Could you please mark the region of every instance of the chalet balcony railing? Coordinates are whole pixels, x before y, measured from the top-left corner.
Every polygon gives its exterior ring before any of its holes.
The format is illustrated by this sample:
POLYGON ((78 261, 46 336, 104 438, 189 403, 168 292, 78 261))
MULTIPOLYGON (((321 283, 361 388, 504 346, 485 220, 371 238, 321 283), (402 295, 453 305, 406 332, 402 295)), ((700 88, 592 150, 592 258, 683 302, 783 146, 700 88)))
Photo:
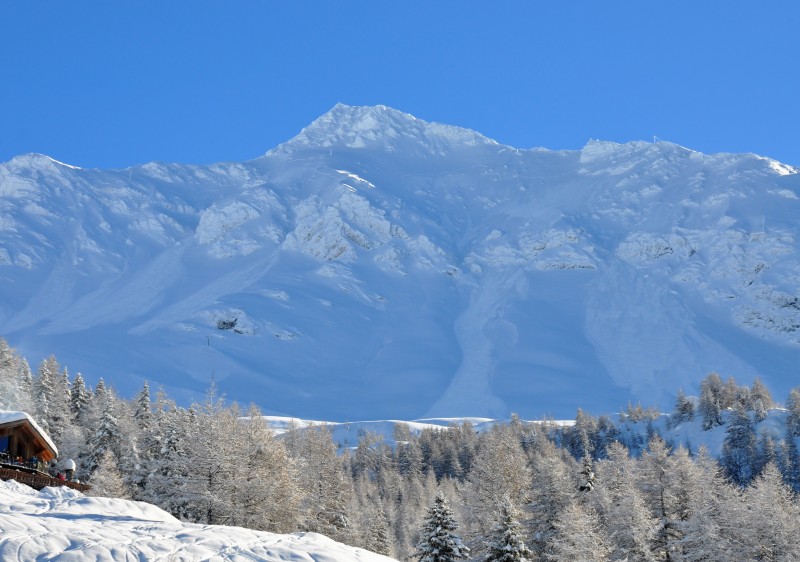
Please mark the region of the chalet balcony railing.
POLYGON ((65 486, 83 492, 90 490, 91 486, 77 482, 62 480, 58 478, 54 478, 49 475, 27 467, 11 465, 4 463, 0 465, 0 479, 5 480, 12 479, 29 486, 37 490, 50 486, 65 486))

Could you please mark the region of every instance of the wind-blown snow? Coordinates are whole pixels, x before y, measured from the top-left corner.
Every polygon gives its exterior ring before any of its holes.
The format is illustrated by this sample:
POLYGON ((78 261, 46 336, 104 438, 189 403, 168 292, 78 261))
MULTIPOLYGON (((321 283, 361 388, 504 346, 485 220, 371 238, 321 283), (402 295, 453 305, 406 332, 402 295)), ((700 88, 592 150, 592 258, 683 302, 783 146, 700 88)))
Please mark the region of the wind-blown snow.
POLYGON ((668 408, 678 387, 692 393, 710 370, 748 382, 757 374, 780 397, 796 384, 793 374, 800 361, 800 176, 796 168, 753 154, 704 154, 670 143, 590 141, 581 151, 521 150, 499 144, 473 131, 427 122, 387 107, 351 107, 339 104, 284 144, 251 162, 194 166, 152 163, 124 170, 76 170, 39 155, 23 155, 0 166, 0 333, 34 362, 52 353, 91 382, 102 376, 128 396, 146 379, 184 400, 199 397, 213 377, 230 400, 258 402, 268 413, 335 420, 469 416, 570 417, 578 406, 595 411, 615 411, 633 400, 668 408))
POLYGON ((147 503, 100 497, 85 497, 79 492, 65 487, 44 489, 39 492, 9 479, 0 483, 0 559, 6 562, 31 562, 39 560, 114 562, 140 560, 172 562, 209 560, 284 562, 389 562, 389 558, 360 549, 346 546, 318 534, 306 533, 282 535, 234 527, 183 523, 155 506, 147 503))

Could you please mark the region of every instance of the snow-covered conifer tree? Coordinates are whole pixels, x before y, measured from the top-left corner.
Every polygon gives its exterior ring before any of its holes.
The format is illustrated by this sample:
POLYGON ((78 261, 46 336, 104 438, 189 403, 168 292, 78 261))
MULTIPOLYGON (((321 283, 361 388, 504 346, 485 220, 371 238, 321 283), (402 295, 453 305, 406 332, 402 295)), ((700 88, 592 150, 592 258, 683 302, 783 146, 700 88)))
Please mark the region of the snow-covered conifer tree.
POLYGON ((686 422, 693 420, 695 413, 694 403, 687 397, 682 389, 680 389, 677 395, 674 409, 670 417, 670 426, 675 427, 686 422))
POLYGON ((721 412, 722 408, 721 403, 721 397, 723 386, 721 378, 715 373, 711 373, 701 382, 700 389, 700 398, 698 408, 698 413, 702 416, 704 429, 708 430, 717 425, 722 425, 722 421, 721 412))
POLYGON ((531 498, 529 509, 530 516, 528 521, 531 539, 530 546, 538 560, 545 555, 549 543, 556 532, 555 522, 577 494, 577 488, 574 476, 575 472, 575 462, 572 456, 546 440, 542 441, 532 457, 532 475, 531 498))
POLYGON ((576 501, 569 504, 554 523, 555 532, 549 543, 546 558, 555 562, 604 562, 609 560, 610 549, 606 538, 599 523, 597 516, 591 508, 584 508, 576 501))
POLYGON ((787 424, 787 429, 790 435, 797 437, 800 437, 800 387, 796 387, 791 390, 787 399, 786 407, 788 411, 787 424))
POLYGON ((452 562, 465 559, 469 556, 469 550, 463 543, 461 538, 456 532, 458 525, 446 500, 444 494, 440 492, 435 497, 433 503, 429 509, 424 523, 420 533, 420 540, 417 545, 416 556, 420 562, 452 562))
POLYGON ((194 436, 195 418, 192 409, 180 409, 165 399, 157 401, 158 423, 153 425, 153 433, 147 436, 148 441, 143 447, 142 475, 138 478, 142 483, 142 489, 138 492, 139 498, 158 505, 175 516, 185 520, 190 514, 187 487, 192 468, 188 450, 190 442, 194 436))
POLYGON ((34 395, 34 381, 31 369, 28 362, 25 358, 20 358, 18 366, 18 373, 17 380, 19 385, 18 392, 19 409, 31 413, 35 413, 36 409, 34 395))
POLYGON ((133 415, 140 429, 144 429, 148 428, 152 421, 152 415, 149 385, 147 381, 145 381, 141 390, 137 395, 135 399, 135 407, 133 415))
POLYGON ((654 437, 649 443, 647 452, 642 456, 637 472, 639 486, 642 491, 645 503, 657 524, 652 537, 651 550, 658 559, 670 559, 677 548, 682 536, 678 523, 681 517, 677 495, 678 491, 669 451, 665 443, 659 437, 654 437))
POLYGON ((750 387, 750 401, 754 404, 759 399, 766 409, 773 408, 775 407, 775 402, 772 398, 772 395, 766 385, 762 382, 760 377, 757 377, 753 382, 753 386, 750 387))
POLYGON ((756 434, 749 414, 741 404, 734 408, 726 429, 726 436, 723 446, 722 455, 720 462, 729 478, 735 483, 743 487, 748 485, 756 474, 755 466, 757 462, 756 434))
POLYGON ((99 417, 95 431, 89 438, 89 452, 87 462, 89 474, 93 474, 98 467, 106 451, 110 450, 116 453, 119 449, 120 435, 118 429, 118 423, 114 412, 116 399, 111 391, 106 390, 101 394, 96 392, 92 407, 95 411, 99 411, 99 417))
POLYGON ((737 524, 732 518, 740 503, 739 490, 724 480, 717 461, 709 455, 705 448, 701 448, 692 466, 684 465, 694 473, 689 479, 693 482, 687 495, 689 507, 682 520, 678 522, 682 538, 673 558, 682 562, 737 562, 741 560, 737 524))
POLYGON ((49 435, 58 446, 61 442, 63 433, 72 422, 72 417, 70 405, 70 383, 67 369, 63 368, 55 377, 53 383, 52 393, 49 399, 49 408, 50 418, 48 422, 49 428, 49 435))
POLYGON ((792 433, 787 423, 784 440, 779 452, 778 456, 779 467, 785 483, 791 487, 795 493, 800 492, 800 453, 797 446, 796 438, 792 433))
POLYGON ((481 436, 477 452, 465 491, 470 512, 465 526, 473 533, 484 536, 490 531, 494 516, 503 501, 510 502, 514 508, 520 508, 530 502, 530 491, 531 473, 525 454, 515 433, 508 426, 498 425, 481 436))
POLYGON ((87 389, 81 373, 77 373, 72 383, 70 390, 70 409, 73 421, 79 425, 85 425, 86 422, 85 417, 87 413, 87 409, 91 401, 91 397, 87 389))
POLYGON ((401 475, 407 476, 411 478, 419 478, 422 473, 422 452, 416 439, 405 442, 398 442, 396 446, 396 453, 398 469, 401 475))
POLYGON ((5 339, 0 336, 0 374, 3 374, 14 371, 16 367, 17 361, 16 355, 5 339))
POLYGON ((522 537, 521 527, 518 520, 519 516, 518 512, 512 503, 507 499, 500 505, 495 526, 486 544, 487 552, 484 562, 527 562, 532 560, 533 553, 526 545, 522 537))
POLYGON ((627 450, 619 443, 613 443, 608 450, 608 458, 598 462, 595 502, 608 530, 611 559, 616 560, 636 560, 642 562, 649 562, 655 560, 650 548, 656 528, 656 521, 647 508, 643 497, 636 484, 636 461, 630 458, 627 450))
POLYGON ((217 397, 213 384, 204 403, 197 407, 194 426, 190 428, 189 442, 185 445, 189 463, 186 469, 188 476, 183 489, 186 495, 187 505, 192 511, 188 515, 190 520, 212 524, 230 524, 233 516, 231 498, 232 476, 234 465, 238 460, 235 453, 235 426, 239 411, 225 408, 222 398, 217 397))
POLYGON ((89 494, 93 496, 113 497, 126 499, 129 498, 128 490, 118 467, 116 456, 109 448, 103 454, 95 471, 92 475, 92 488, 89 494))
POLYGON ((782 481, 780 473, 774 463, 769 463, 760 476, 753 481, 752 485, 745 489, 742 498, 743 502, 741 508, 735 514, 738 518, 736 527, 739 560, 786 561, 800 560, 800 508, 790 488, 782 481))
POLYGON ((29 367, 25 360, 17 356, 13 350, 4 339, 0 338, 0 409, 28 411, 34 415, 32 396, 32 380, 29 367))
POLYGON ((351 502, 352 487, 346 476, 342 459, 336 455, 336 449, 329 428, 322 426, 302 431, 297 442, 298 449, 295 454, 298 461, 300 487, 304 493, 302 508, 305 516, 304 527, 308 530, 321 533, 346 544, 351 539, 349 506, 351 502))
POLYGON ((55 432, 56 428, 51 428, 52 413, 50 404, 55 393, 55 386, 60 368, 55 357, 51 355, 48 359, 44 360, 40 365, 34 385, 34 397, 36 404, 36 417, 39 424, 51 437, 55 432))
POLYGON ((232 523, 250 528, 275 532, 290 532, 299 529, 299 510, 300 492, 298 487, 295 463, 289 456, 283 443, 275 438, 265 422, 259 409, 252 405, 245 419, 237 420, 234 428, 235 434, 232 438, 234 446, 230 479, 232 483, 230 496, 232 523))
POLYGON ((389 522, 385 512, 380 502, 368 511, 368 523, 365 535, 365 549, 387 556, 391 556, 392 546, 389 537, 389 522))

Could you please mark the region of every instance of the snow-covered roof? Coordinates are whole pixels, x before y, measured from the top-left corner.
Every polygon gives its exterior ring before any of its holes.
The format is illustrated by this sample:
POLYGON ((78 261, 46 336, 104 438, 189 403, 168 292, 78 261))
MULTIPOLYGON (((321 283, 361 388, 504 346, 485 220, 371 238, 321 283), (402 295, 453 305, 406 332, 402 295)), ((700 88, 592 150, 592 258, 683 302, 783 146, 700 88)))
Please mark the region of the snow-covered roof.
POLYGON ((0 426, 1 426, 15 422, 27 420, 35 431, 40 435, 47 445, 53 452, 56 457, 58 456, 58 450, 57 448, 49 436, 36 422, 28 413, 20 411, 6 411, 0 410, 0 426))

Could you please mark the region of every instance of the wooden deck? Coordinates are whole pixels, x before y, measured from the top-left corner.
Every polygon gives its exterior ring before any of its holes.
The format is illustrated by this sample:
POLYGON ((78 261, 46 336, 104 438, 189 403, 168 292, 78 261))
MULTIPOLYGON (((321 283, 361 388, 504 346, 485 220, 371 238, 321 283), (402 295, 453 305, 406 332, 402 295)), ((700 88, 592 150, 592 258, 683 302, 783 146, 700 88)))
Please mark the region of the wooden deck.
POLYGON ((22 467, 14 467, 4 464, 0 466, 0 479, 5 480, 12 479, 38 490, 48 486, 65 486, 82 492, 86 492, 91 489, 91 486, 82 483, 66 481, 51 477, 47 474, 22 467))

